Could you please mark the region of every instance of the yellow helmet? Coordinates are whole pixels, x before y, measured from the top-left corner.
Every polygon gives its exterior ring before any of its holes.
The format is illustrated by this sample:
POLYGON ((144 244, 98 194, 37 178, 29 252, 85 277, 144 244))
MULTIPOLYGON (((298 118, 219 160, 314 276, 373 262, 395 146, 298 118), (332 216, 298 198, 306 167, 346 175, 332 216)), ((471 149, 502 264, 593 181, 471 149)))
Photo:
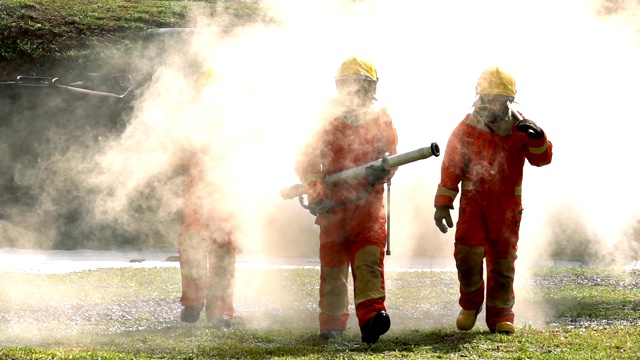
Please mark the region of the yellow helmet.
POLYGON ((210 67, 207 67, 201 71, 194 82, 194 87, 195 85, 196 90, 200 90, 207 85, 211 84, 216 80, 217 76, 217 75, 214 70, 210 67))
POLYGON ((516 88, 514 78, 510 72, 503 70, 498 67, 490 67, 483 72, 480 76, 476 88, 476 95, 503 95, 515 98, 516 94, 516 88))
POLYGON ((377 71, 373 65, 369 61, 356 58, 355 56, 351 56, 344 61, 339 68, 336 75, 336 81, 344 79, 366 79, 371 80, 377 83, 378 80, 377 71))

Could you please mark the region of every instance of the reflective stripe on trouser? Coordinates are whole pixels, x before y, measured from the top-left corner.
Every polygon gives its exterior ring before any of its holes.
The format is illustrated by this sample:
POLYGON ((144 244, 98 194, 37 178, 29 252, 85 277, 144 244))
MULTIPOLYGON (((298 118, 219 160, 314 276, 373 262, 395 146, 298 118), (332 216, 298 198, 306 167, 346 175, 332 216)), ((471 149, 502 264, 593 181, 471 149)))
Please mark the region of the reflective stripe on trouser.
POLYGON ((384 247, 373 245, 369 245, 363 247, 356 252, 352 265, 353 269, 355 306, 357 317, 361 328, 367 320, 371 318, 381 311, 387 310, 384 305, 385 295, 383 264, 384 258, 384 247))
POLYGON ((321 311, 319 315, 320 330, 345 330, 349 315, 348 308, 348 263, 344 263, 342 266, 329 268, 330 267, 321 267, 320 294, 319 307, 321 311))
POLYGON ((480 207, 480 202, 475 198, 462 196, 461 201, 459 219, 457 224, 454 256, 458 270, 458 276, 460 283, 460 294, 459 305, 466 310, 474 310, 480 308, 483 303, 485 288, 483 276, 483 258, 486 258, 487 270, 486 295, 486 322, 490 329, 498 322, 513 322, 515 317, 512 308, 515 302, 513 286, 519 227, 522 214, 522 209, 519 197, 506 197, 480 207))
POLYGON ((360 203, 344 207, 329 214, 319 216, 315 221, 320 227, 320 254, 321 272, 319 298, 319 316, 320 330, 346 330, 349 315, 348 308, 348 270, 351 265, 354 287, 354 298, 357 318, 360 326, 380 311, 386 310, 384 303, 385 298, 384 275, 384 248, 386 241, 386 219, 383 206, 377 206, 368 201, 364 204, 360 203))
POLYGON ((514 260, 502 259, 493 260, 490 255, 487 258, 487 269, 488 273, 487 280, 487 295, 486 314, 487 324, 490 329, 500 322, 514 322, 515 316, 512 310, 515 300, 515 295, 513 290, 514 276, 515 271, 514 260))
POLYGON ((484 296, 485 286, 483 276, 484 246, 468 246, 455 244, 454 256, 458 273, 458 278, 460 286, 460 294, 459 303, 462 308, 466 310, 475 310, 481 307, 484 301, 484 296))
MULTIPOLYGON (((355 255, 353 264, 354 293, 356 312, 360 327, 369 319, 379 312, 386 310, 384 305, 385 295, 383 269, 383 250, 377 246, 370 245, 362 248, 355 255)), ((321 267, 320 295, 319 307, 321 311, 319 315, 320 330, 345 330, 349 316, 348 309, 348 262, 342 266, 333 268, 321 267)))
POLYGON ((228 235, 221 243, 212 239, 201 231, 187 231, 181 232, 178 244, 178 248, 182 282, 182 291, 181 302, 183 306, 201 305, 205 304, 207 320, 211 321, 222 315, 232 318, 234 313, 233 300, 235 280, 235 268, 237 249, 235 244, 228 235))

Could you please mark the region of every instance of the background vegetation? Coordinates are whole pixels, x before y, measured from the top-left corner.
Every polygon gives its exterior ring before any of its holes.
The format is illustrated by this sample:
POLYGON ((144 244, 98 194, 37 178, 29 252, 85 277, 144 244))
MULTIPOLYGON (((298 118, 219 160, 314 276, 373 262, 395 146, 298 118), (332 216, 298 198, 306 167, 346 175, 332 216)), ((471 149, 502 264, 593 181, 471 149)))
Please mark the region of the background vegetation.
POLYGON ((241 1, 117 0, 5 0, 0 3, 0 80, 12 79, 19 75, 59 76, 102 71, 109 73, 128 72, 131 58, 140 55, 142 41, 148 29, 158 28, 195 26, 198 16, 226 27, 234 27, 265 18, 255 1, 241 1))
POLYGON ((90 218, 95 194, 81 178, 82 166, 89 166, 106 141, 121 134, 130 118, 134 101, 143 94, 145 85, 158 65, 154 60, 161 56, 165 42, 148 36, 148 29, 180 27, 212 27, 230 30, 255 21, 268 21, 256 1, 54 0, 2 0, 0 4, 0 84, 0 125, 4 130, 0 137, 3 157, 0 161, 0 223, 11 228, 13 234, 22 229, 37 231, 37 236, 4 236, 0 238, 0 246, 66 249, 85 248, 174 247, 175 236, 164 227, 147 225, 158 218, 145 216, 157 213, 157 195, 151 190, 143 191, 131 209, 140 227, 133 229, 114 221, 99 223, 90 218), (59 80, 58 84, 71 84, 92 90, 108 92, 122 96, 118 100, 69 92, 38 83, 40 77, 59 80), (13 86, 17 76, 38 76, 33 81, 35 86, 13 86))

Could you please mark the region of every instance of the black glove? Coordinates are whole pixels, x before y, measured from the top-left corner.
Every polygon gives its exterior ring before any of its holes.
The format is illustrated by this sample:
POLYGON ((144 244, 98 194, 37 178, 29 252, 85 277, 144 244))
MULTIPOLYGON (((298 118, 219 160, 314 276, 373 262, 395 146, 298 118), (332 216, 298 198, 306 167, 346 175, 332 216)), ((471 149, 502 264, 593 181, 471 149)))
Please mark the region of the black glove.
POLYGON ((380 182, 388 177, 390 173, 390 169, 388 169, 382 165, 370 165, 365 168, 365 176, 369 184, 373 186, 380 182))
POLYGON ((450 212, 449 208, 442 206, 437 206, 434 216, 435 223, 436 225, 442 233, 447 233, 449 228, 453 228, 453 223, 450 212), (446 225, 442 222, 445 221, 446 225))
POLYGON ((515 126, 518 131, 527 134, 529 138, 534 139, 542 139, 544 136, 544 132, 536 123, 531 120, 527 119, 523 119, 516 122, 515 126))
POLYGON ((322 199, 315 200, 311 202, 307 205, 307 209, 309 210, 312 215, 317 216, 321 214, 324 214, 328 212, 333 208, 333 204, 330 200, 325 198, 320 198, 322 199))

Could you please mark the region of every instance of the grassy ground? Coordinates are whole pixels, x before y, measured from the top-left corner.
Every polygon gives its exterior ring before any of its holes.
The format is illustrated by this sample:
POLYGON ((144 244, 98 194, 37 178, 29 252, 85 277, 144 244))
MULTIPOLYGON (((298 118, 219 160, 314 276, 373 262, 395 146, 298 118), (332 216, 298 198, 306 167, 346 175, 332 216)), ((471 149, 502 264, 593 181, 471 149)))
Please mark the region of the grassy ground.
POLYGON ((640 345, 637 340, 640 335, 640 272, 573 268, 557 269, 539 269, 529 276, 520 276, 516 307, 518 332, 512 337, 488 333, 482 317, 473 331, 464 333, 457 331, 452 324, 457 313, 455 272, 387 272, 388 297, 387 305, 392 318, 392 329, 373 347, 359 343, 359 333, 353 314, 345 338, 325 343, 317 337, 317 269, 238 269, 236 315, 231 331, 222 332, 209 328, 204 318, 194 325, 179 323, 179 270, 175 268, 156 269, 108 269, 58 275, 43 275, 4 273, 0 282, 4 290, 0 297, 0 345, 0 359, 74 358, 79 359, 159 359, 237 358, 358 359, 394 358, 413 359, 489 358, 508 359, 634 359, 640 357, 640 345))
POLYGON ((127 72, 129 60, 133 57, 139 56, 141 43, 148 29, 170 27, 208 26, 212 22, 218 25, 232 27, 255 21, 262 17, 259 7, 251 2, 197 1, 111 0, 4 0, 0 2, 0 80, 12 79, 19 75, 58 76, 86 72, 127 72))

